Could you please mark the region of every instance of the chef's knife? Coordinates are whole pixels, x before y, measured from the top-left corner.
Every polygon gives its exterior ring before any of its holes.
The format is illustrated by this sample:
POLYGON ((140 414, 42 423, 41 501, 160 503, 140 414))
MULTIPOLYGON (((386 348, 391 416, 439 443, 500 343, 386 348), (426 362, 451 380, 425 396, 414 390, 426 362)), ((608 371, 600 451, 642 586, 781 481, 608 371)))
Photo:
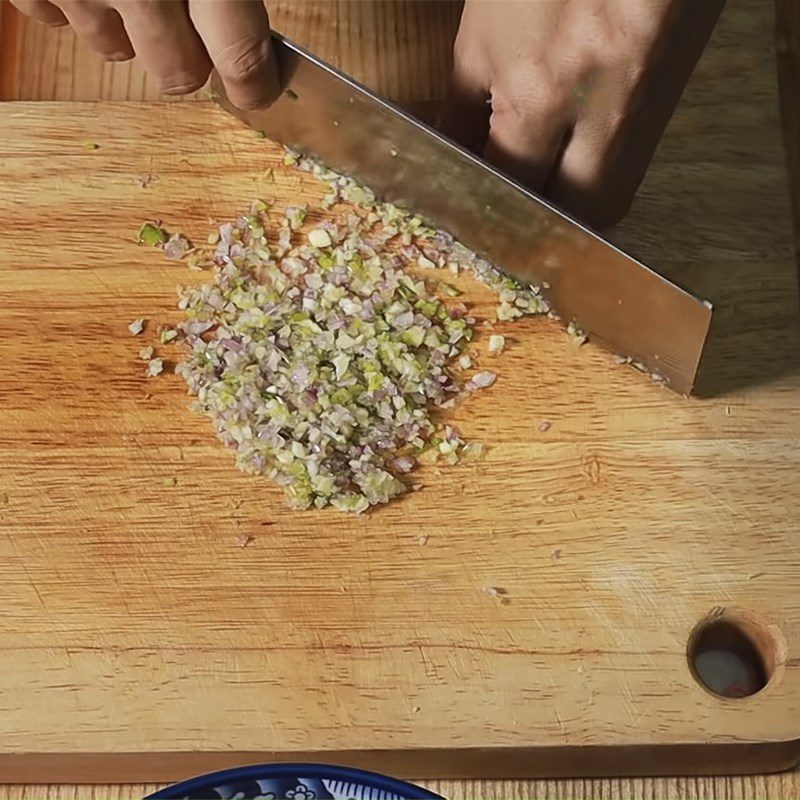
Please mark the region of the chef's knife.
POLYGON ((578 324, 617 353, 657 375, 674 390, 687 395, 692 389, 711 318, 711 305, 684 291, 476 156, 277 33, 274 42, 284 89, 278 101, 265 111, 242 111, 228 101, 221 81, 215 75, 213 87, 222 105, 247 125, 292 148, 317 157, 333 169, 351 175, 374 190, 380 197, 416 211, 523 283, 540 286, 559 315, 578 324))

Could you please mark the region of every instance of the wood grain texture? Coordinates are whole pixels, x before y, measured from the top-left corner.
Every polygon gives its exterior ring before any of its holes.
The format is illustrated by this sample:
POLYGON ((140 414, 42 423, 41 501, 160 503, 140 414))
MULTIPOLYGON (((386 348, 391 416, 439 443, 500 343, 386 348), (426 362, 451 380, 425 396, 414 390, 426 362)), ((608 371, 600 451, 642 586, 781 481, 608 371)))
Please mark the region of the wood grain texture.
MULTIPOLYGON (((519 467, 517 450, 530 454, 536 466, 522 471, 534 498, 547 517, 535 537, 523 530, 527 517, 513 508, 504 526, 483 542, 478 531, 458 532, 433 559, 418 557, 412 548, 409 586, 388 599, 402 603, 413 588, 429 595, 432 582, 436 588, 424 613, 451 634, 464 631, 462 619, 454 611, 446 614, 436 605, 443 603, 458 611, 469 588, 479 594, 481 586, 471 582, 476 573, 509 575, 514 582, 511 605, 492 610, 499 615, 488 620, 478 614, 473 632, 488 624, 491 634, 504 624, 530 626, 549 622, 538 607, 544 602, 546 612, 565 608, 549 592, 574 595, 574 585, 586 587, 585 579, 591 558, 598 562, 597 546, 608 519, 614 517, 614 529, 599 556, 600 598, 613 606, 615 630, 603 631, 619 644, 643 618, 653 625, 667 607, 672 625, 681 615, 671 607, 675 548, 681 548, 685 558, 711 547, 710 560, 684 568, 680 589, 716 603, 737 603, 773 615, 777 580, 796 581, 797 556, 782 560, 763 575, 750 563, 762 556, 758 549, 765 540, 771 547, 790 541, 786 526, 791 525, 790 500, 797 492, 797 410, 796 348, 792 325, 796 325, 796 289, 789 270, 786 204, 781 194, 783 177, 776 140, 764 131, 777 131, 774 86, 771 80, 772 54, 765 48, 755 53, 743 44, 756 30, 765 42, 770 20, 763 9, 739 3, 729 11, 661 151, 630 223, 619 235, 690 284, 721 301, 723 327, 719 329, 717 355, 709 371, 711 389, 718 399, 676 407, 659 392, 654 401, 641 384, 631 390, 629 376, 609 375, 602 355, 591 351, 564 352, 554 349, 560 341, 554 331, 535 330, 537 347, 543 348, 535 370, 547 369, 544 389, 537 387, 535 417, 531 417, 529 390, 513 390, 503 415, 523 408, 522 421, 511 426, 495 412, 475 412, 474 430, 498 434, 503 443, 499 450, 509 453, 493 466, 495 476, 519 467), (539 553, 544 564, 556 548, 566 553, 565 541, 578 564, 548 578, 537 557, 531 566, 531 551, 539 553), (610 581, 621 552, 641 561, 623 593, 610 581), (546 447, 531 441, 531 431, 525 428, 545 414, 558 422, 546 447), (575 503, 591 470, 593 454, 601 465, 601 486, 575 503), (630 548, 629 541, 640 528, 651 538, 641 542, 641 551, 630 548), (734 106, 735 92, 745 91, 752 101, 745 109, 734 106), (619 504, 645 505, 644 513, 628 507, 628 514, 616 519, 619 504), (742 479, 739 464, 752 465, 753 481, 742 479), (457 577, 451 554, 467 559, 467 569, 460 563, 457 577), (532 589, 525 576, 526 570, 544 583, 532 589), (655 591, 641 583, 642 575, 662 588, 655 591), (566 516, 573 511, 582 518, 573 525, 566 516), (568 403, 565 398, 578 395, 581 401, 568 403), (737 360, 730 359, 734 352, 745 354, 737 360), (620 621, 631 617, 630 629, 620 621), (664 484, 653 488, 653 477, 664 484), (667 512, 666 518, 656 519, 657 514, 667 512), (721 540, 726 546, 712 550, 721 540), (436 584, 445 573, 444 585, 436 584), (513 611, 512 619, 501 616, 513 611)), ((73 542, 65 541, 52 522, 46 536, 31 540, 20 533, 31 526, 30 518, 18 522, 14 544, 21 541, 24 549, 17 562, 34 569, 30 586, 17 567, 9 587, 17 604, 18 622, 11 629, 14 638, 23 635, 22 618, 38 617, 29 610, 36 602, 31 592, 44 586, 46 599, 57 612, 46 628, 56 652, 66 638, 81 645, 90 637, 102 641, 103 664, 99 675, 81 665, 68 667, 96 678, 104 692, 116 692, 111 673, 121 662, 114 641, 105 641, 108 631, 120 641, 146 643, 139 668, 152 671, 154 662, 163 668, 164 641, 173 635, 226 640, 226 626, 255 612, 275 611, 273 597, 261 598, 236 588, 232 576, 208 576, 215 569, 242 570, 243 553, 225 556, 218 532, 196 532, 197 524, 176 523, 170 533, 179 542, 166 544, 151 529, 171 511, 170 501, 151 497, 161 491, 159 469, 174 470, 170 462, 177 454, 164 458, 162 451, 163 435, 178 437, 186 424, 203 444, 193 446, 191 476, 214 462, 213 474, 231 478, 225 454, 218 454, 201 422, 180 415, 171 420, 168 432, 163 430, 165 415, 179 406, 177 385, 163 395, 154 391, 155 407, 132 415, 126 407, 115 429, 107 418, 100 422, 91 455, 114 459, 113 444, 118 445, 117 464, 125 462, 132 473, 133 490, 144 494, 118 498, 106 494, 100 467, 78 477, 70 495, 67 484, 56 488, 67 497, 54 496, 49 502, 72 498, 73 504, 66 506, 71 527, 84 529, 99 515, 129 524, 137 509, 130 509, 137 497, 146 496, 154 514, 131 540, 120 531, 98 528, 95 536, 75 533, 73 542), (194 563, 153 564, 157 561, 185 557, 188 524, 194 548, 204 552, 201 564, 193 554, 194 563), (212 592, 223 593, 231 589, 240 608, 226 605, 226 619, 211 602, 212 592), (145 444, 139 460, 130 465, 132 445, 122 438, 138 425, 136 437, 145 444), (146 571, 158 597, 142 598, 134 579, 146 571), (56 553, 68 555, 66 567, 43 552, 55 545, 56 553), (83 631, 76 629, 79 619, 84 620, 90 608, 96 619, 83 631), (197 599, 189 578, 199 576, 206 580, 197 599), (86 576, 77 572, 78 558, 93 560, 86 576), (124 606, 131 604, 142 625, 128 618, 124 606), (122 585, 111 572, 109 564, 123 572, 122 585), (145 481, 140 474, 145 465, 154 475, 145 481), (159 639, 148 664, 147 647, 159 639), (185 594, 183 600, 175 599, 175 586, 185 594), (165 622, 164 587, 169 615, 165 622), (210 609, 218 617, 201 618, 210 609), (153 638, 154 620, 158 620, 158 634, 153 638), (142 440, 141 428, 152 429, 142 440), (91 499, 79 502, 81 492, 91 499), (196 615, 188 606, 198 604, 196 615), (88 504, 94 515, 84 513, 88 504), (132 600, 124 590, 133 590, 132 600)), ((724 784, 732 796, 753 796, 750 790, 772 796, 777 786, 785 796, 792 796, 793 778, 784 776, 762 781, 716 784, 699 780, 674 783, 612 782, 558 784, 542 782, 527 784, 445 784, 439 790, 450 796, 510 796, 581 796, 581 792, 617 793, 654 791, 659 787, 679 787, 690 796, 708 796, 724 784)), ((70 163, 76 131, 63 130, 55 151, 65 163, 57 175, 59 187, 80 175, 89 187, 78 185, 67 221, 83 220, 98 205, 119 204, 111 221, 119 226, 119 214, 135 216, 140 209, 126 195, 120 210, 122 174, 130 168, 130 152, 123 141, 114 152, 79 153, 86 167, 70 163), (82 197, 98 189, 94 182, 106 188, 87 207, 79 205, 82 197)), ((212 139, 210 143, 182 145, 168 141, 177 151, 173 160, 188 157, 190 164, 168 166, 158 161, 162 196, 156 195, 182 223, 202 226, 202 218, 209 209, 197 198, 208 192, 210 177, 198 178, 198 162, 202 162, 201 175, 225 155, 212 139), (180 197, 173 196, 175 184, 181 184, 180 197)), ((92 337, 109 335, 109 352, 103 356, 114 401, 123 403, 133 385, 119 367, 127 352, 134 370, 133 347, 112 328, 129 309, 101 288, 91 291, 90 308, 101 308, 105 314, 92 337)), ((17 441, 33 442, 28 471, 17 477, 23 482, 35 479, 34 465, 53 458, 54 444, 60 444, 61 469, 77 456, 67 445, 86 425, 79 405, 69 417, 73 423, 68 431, 45 425, 20 432, 17 441)), ((87 271, 77 277, 106 282, 117 290, 142 292, 141 279, 130 275, 141 269, 142 253, 130 253, 128 265, 107 266, 119 249, 117 244, 89 260, 87 271)), ((245 573, 271 578, 279 565, 289 567, 308 544, 299 542, 289 522, 280 526, 282 555, 276 564, 274 552, 253 557, 248 548, 245 573)), ((309 600, 302 600, 310 581, 318 589, 323 583, 330 593, 339 589, 332 574, 316 564, 309 578, 278 582, 281 593, 294 592, 299 608, 281 610, 283 619, 295 620, 308 613, 309 600)), ((356 530, 352 550, 366 549, 371 556, 371 570, 382 576, 387 570, 386 556, 380 556, 388 541, 392 541, 391 560, 407 559, 397 537, 363 534, 356 530)), ((226 210, 241 202, 252 164, 237 164, 228 153, 226 187, 219 198, 219 183, 210 183, 219 203, 227 203, 226 210)), ((274 492, 245 488, 244 478, 233 481, 260 505, 245 514, 247 523, 260 521, 264 507, 271 514, 278 497, 274 492)), ((65 331, 76 329, 78 315, 57 307, 55 328, 40 331, 39 347, 49 340, 57 345, 65 331)), ((385 630, 380 610, 372 602, 371 588, 364 586, 356 594, 354 603, 370 611, 366 627, 373 633, 385 630)), ((464 654, 442 661, 433 661, 453 682, 477 666, 464 654)), ((354 610, 333 657, 341 669, 340 655, 347 663, 351 632, 361 633, 365 626, 354 610)), ((65 353, 68 364, 78 364, 77 349, 49 347, 39 353, 41 362, 49 364, 65 353)), ((444 486, 444 503, 467 505, 451 483, 457 478, 449 472, 435 479, 444 486)), ((167 290, 156 280, 140 298, 166 312, 170 304, 159 293, 167 290)), ((678 658, 683 643, 672 628, 660 637, 668 642, 666 657, 678 658)), ((47 258, 48 247, 33 245, 30 268, 40 281, 40 263, 47 258)), ((69 234, 66 256, 87 264, 74 234, 69 234)), ((236 160, 256 159, 251 141, 236 142, 236 160)), ((74 400, 77 383, 67 367, 60 370, 69 401, 74 400)), ((234 677, 234 685, 246 681, 249 665, 245 657, 244 666, 237 660, 235 672, 219 673, 234 677)), ((345 553, 334 557, 332 569, 354 569, 347 544, 345 553)), ((39 156, 52 151, 54 144, 33 139, 27 142, 39 156)), ((313 617, 326 640, 332 628, 329 618, 313 617)), ((494 683, 486 698, 509 695, 507 686, 494 683)), ((322 545, 338 540, 337 530, 317 534, 322 545)), ((209 693, 208 679, 190 671, 188 677, 209 693)), ((26 190, 40 195, 49 186, 39 178, 26 190)), ((178 684, 187 680, 179 659, 173 663, 178 684)), ((508 368, 524 373, 531 366, 512 360, 508 368)), ((47 236, 63 229, 63 221, 46 225, 47 236)), ((227 544, 233 549, 233 538, 241 526, 231 524, 227 544)), ((476 598, 469 594, 464 614, 476 608, 476 598)), ((47 658, 48 668, 60 669, 58 656, 47 658)), ((65 650, 64 658, 80 661, 81 653, 65 650)), ((440 729, 452 738, 455 730, 443 720, 440 729)), ((587 584, 592 593, 598 590, 598 575, 587 584)), ((278 190, 292 196, 298 187, 289 185, 278 190)), ((157 142, 158 125, 150 131, 148 141, 157 142)), ((258 546, 275 547, 273 535, 258 546)), ((606 684, 602 667, 594 680, 606 684)), ((152 213, 152 198, 141 213, 152 213)), ((796 620, 796 609, 781 622, 796 620)), ((365 638, 359 634, 357 648, 364 648, 365 638)), ((93 408, 89 398, 83 397, 86 410, 93 408)), ((32 419, 40 405, 26 411, 32 419)), ((648 634, 648 641, 658 641, 659 635, 648 634)), ((115 229, 120 241, 128 234, 115 229)), ((38 397, 29 390, 28 399, 34 402, 38 397)), ((490 473, 480 484, 496 479, 490 473)), ((83 442, 75 450, 85 450, 89 446, 83 442)), ((464 509, 464 522, 473 521, 464 509)), ((27 333, 22 342, 37 338, 27 333)), ((698 614, 709 609, 698 604, 698 614)), ((35 628, 25 636, 40 635, 35 628)), ((169 707, 168 698, 157 709, 169 707)), ((33 204, 40 212, 48 206, 33 204)), ((89 138, 99 138, 95 128, 89 138)), ((191 124, 202 125, 202 116, 191 124)), ((423 510, 412 513, 418 520, 423 510)), ((246 721, 237 721, 246 731, 246 721)), ((391 525, 402 524, 392 517, 391 525)))

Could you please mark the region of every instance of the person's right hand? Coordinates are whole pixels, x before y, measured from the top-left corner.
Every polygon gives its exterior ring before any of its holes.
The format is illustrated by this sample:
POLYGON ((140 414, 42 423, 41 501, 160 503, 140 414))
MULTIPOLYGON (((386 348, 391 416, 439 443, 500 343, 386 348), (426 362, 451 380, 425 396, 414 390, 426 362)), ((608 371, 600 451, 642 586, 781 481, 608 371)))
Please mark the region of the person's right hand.
POLYGON ((183 94, 192 92, 204 86, 213 65, 220 74, 231 102, 240 107, 251 109, 268 105, 277 98, 280 90, 267 13, 263 0, 106 0, 11 0, 24 14, 49 25, 69 25, 108 61, 126 61, 137 55, 144 68, 159 80, 162 91, 169 94, 183 94))

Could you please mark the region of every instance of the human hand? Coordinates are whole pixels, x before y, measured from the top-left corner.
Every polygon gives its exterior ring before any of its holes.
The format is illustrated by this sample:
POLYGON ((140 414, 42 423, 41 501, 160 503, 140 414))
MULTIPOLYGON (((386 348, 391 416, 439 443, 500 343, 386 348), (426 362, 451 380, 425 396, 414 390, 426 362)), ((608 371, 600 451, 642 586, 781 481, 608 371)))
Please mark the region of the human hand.
POLYGON ((451 95, 443 124, 445 132, 513 176, 596 228, 618 222, 627 212, 663 132, 724 5, 724 0, 466 0, 454 49, 454 70, 451 95))
POLYGON ((143 66, 160 81, 162 91, 169 94, 184 94, 197 90, 205 84, 213 64, 221 76, 229 97, 234 104, 243 108, 263 107, 276 99, 280 91, 275 60, 271 45, 269 20, 263 0, 117 0, 11 0, 25 14, 49 25, 71 25, 77 34, 108 60, 123 61, 138 56, 143 66))

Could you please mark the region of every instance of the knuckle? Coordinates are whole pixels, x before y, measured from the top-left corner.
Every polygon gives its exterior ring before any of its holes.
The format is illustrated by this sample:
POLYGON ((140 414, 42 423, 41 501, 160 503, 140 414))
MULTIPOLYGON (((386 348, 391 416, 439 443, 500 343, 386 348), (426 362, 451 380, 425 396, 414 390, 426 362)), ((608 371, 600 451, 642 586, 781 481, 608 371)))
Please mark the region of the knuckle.
POLYGON ((636 42, 649 41, 655 38, 658 32, 660 19, 659 15, 654 15, 646 4, 634 3, 630 4, 622 4, 623 13, 618 21, 618 28, 619 36, 622 41, 629 41, 636 42))
POLYGON ((270 42, 259 38, 238 42, 229 46, 220 54, 216 65, 219 73, 223 79, 236 82, 247 82, 259 76, 261 72, 270 59, 270 42))
POLYGON ((510 118, 524 125, 535 121, 545 115, 558 113, 563 103, 562 94, 550 75, 538 65, 523 65, 514 68, 492 88, 492 111, 501 116, 510 118))

